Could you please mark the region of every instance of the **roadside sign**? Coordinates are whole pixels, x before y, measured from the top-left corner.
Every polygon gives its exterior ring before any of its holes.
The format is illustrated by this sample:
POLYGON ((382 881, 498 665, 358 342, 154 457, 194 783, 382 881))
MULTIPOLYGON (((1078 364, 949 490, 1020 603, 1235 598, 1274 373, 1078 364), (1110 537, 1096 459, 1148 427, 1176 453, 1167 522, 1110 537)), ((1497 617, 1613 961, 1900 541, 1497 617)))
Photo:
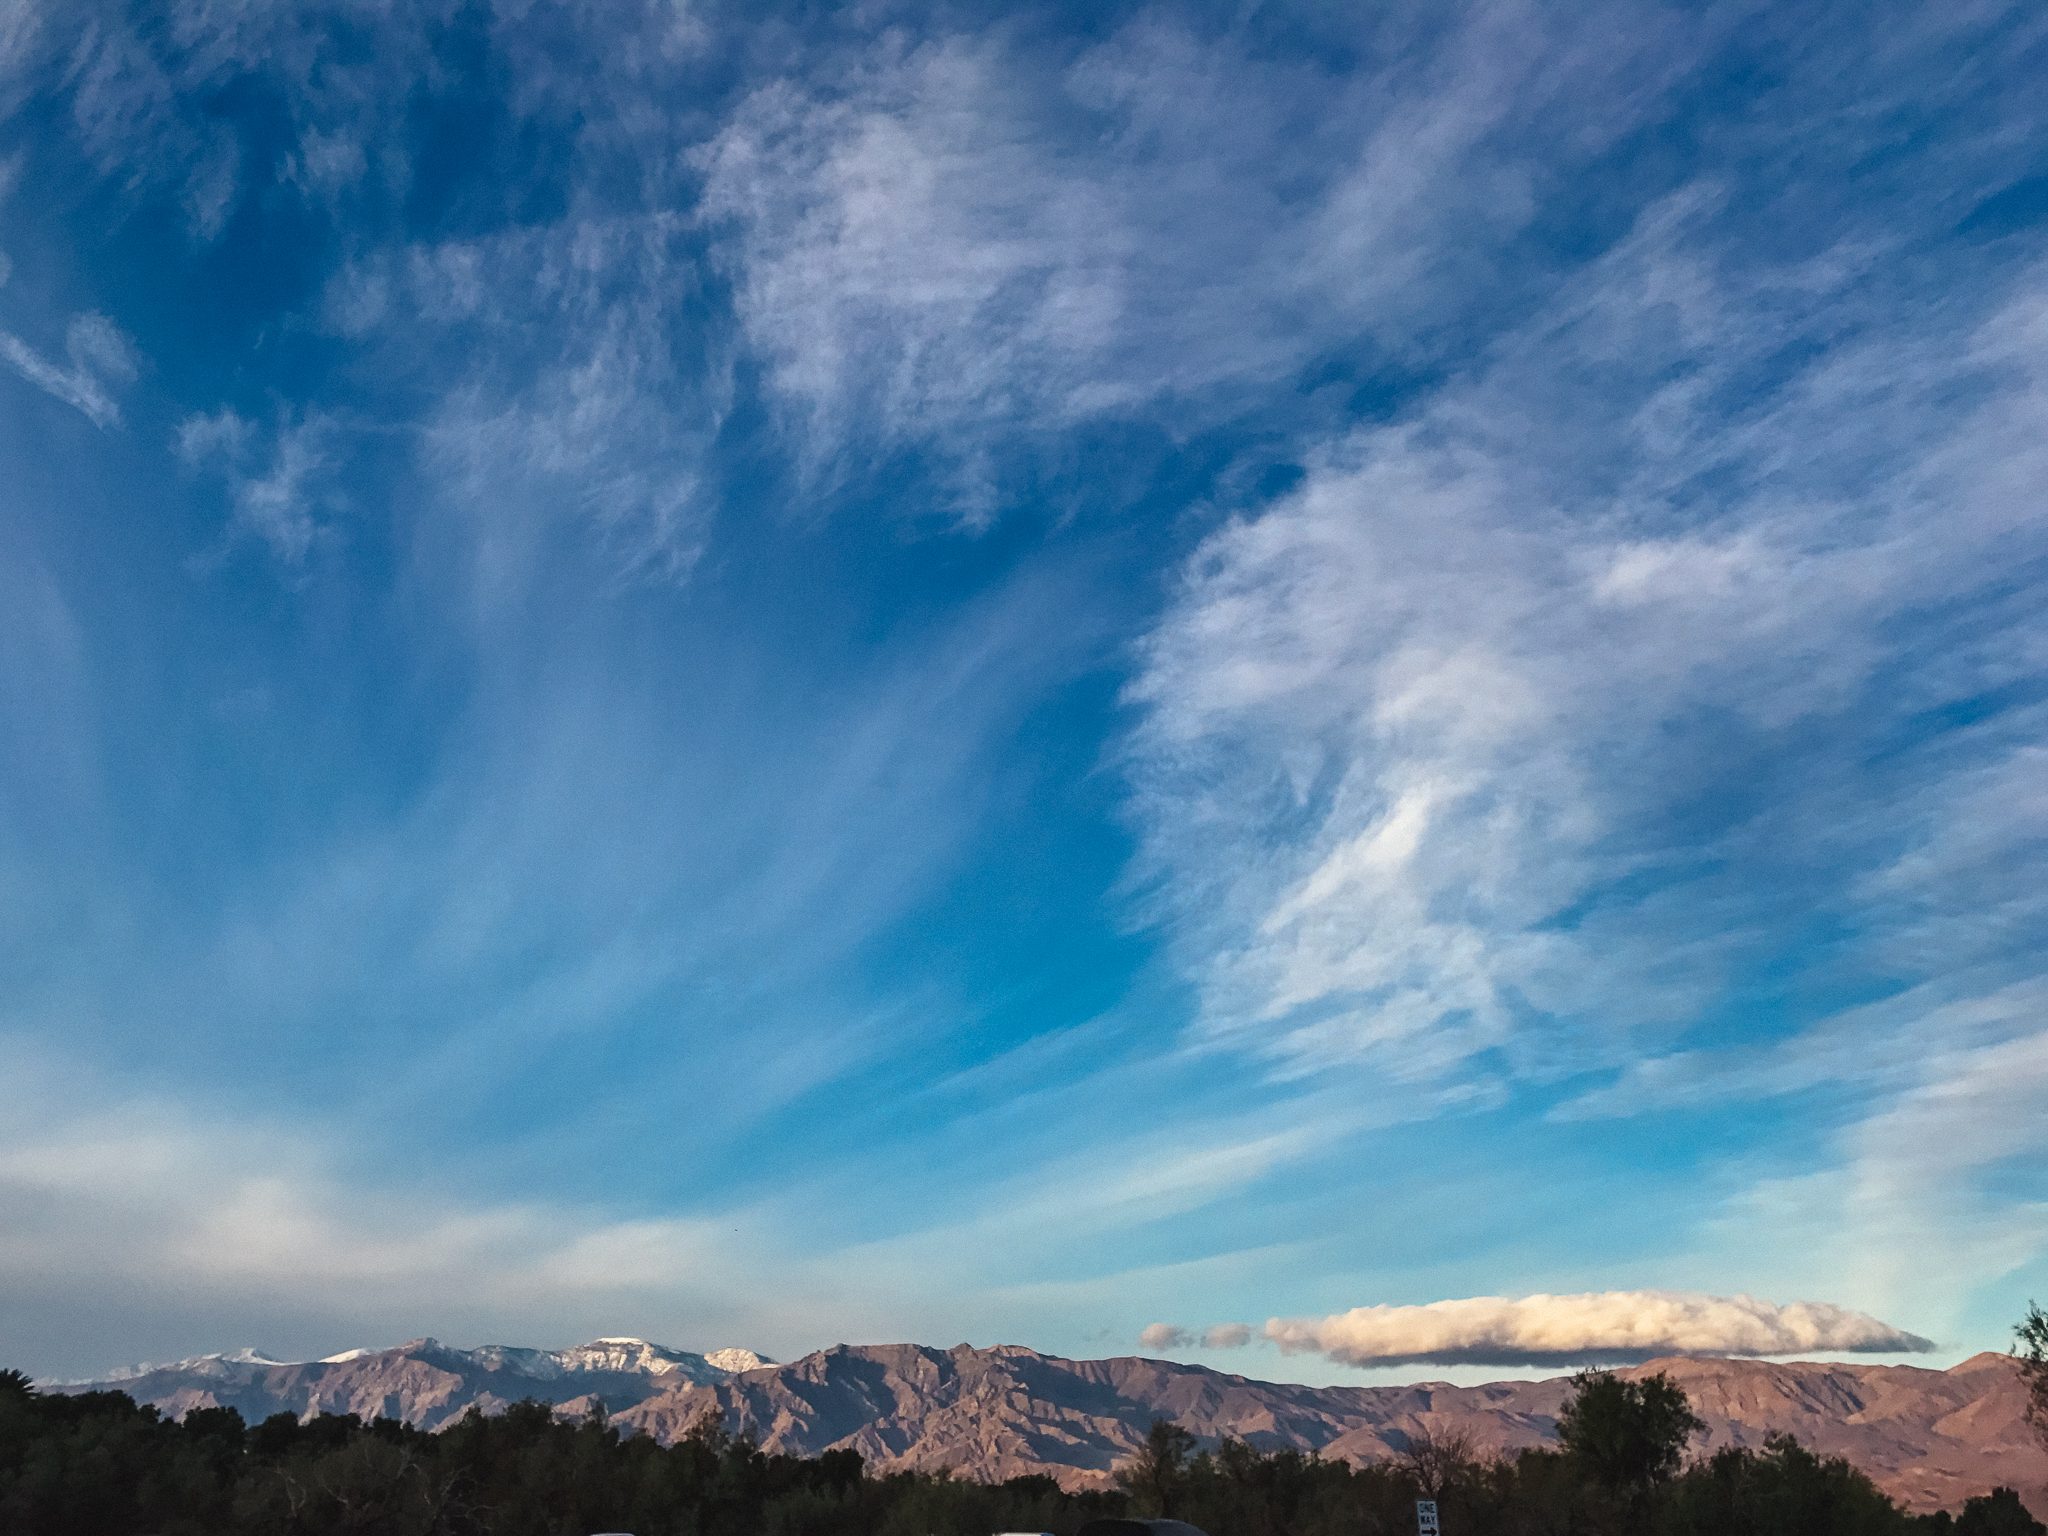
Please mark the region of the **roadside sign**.
POLYGON ((1418 1500, 1416 1505, 1418 1528, 1418 1536, 1440 1536, 1436 1505, 1435 1501, 1418 1500))

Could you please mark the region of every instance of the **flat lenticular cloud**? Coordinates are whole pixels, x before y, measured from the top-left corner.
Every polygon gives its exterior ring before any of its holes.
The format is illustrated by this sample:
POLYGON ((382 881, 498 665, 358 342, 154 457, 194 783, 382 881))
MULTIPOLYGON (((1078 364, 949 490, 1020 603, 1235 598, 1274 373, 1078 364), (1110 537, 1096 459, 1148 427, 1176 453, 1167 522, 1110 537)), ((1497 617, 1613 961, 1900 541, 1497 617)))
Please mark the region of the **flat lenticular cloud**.
POLYGON ((1665 1291, 1620 1292, 1455 1299, 1420 1305, 1363 1307, 1321 1319, 1271 1319, 1264 1331, 1287 1354, 1316 1353, 1345 1364, 1362 1366, 1627 1364, 1673 1355, 1781 1356, 1808 1353, 1924 1353, 1937 1346, 1863 1313, 1825 1303, 1795 1302, 1781 1306, 1748 1296, 1724 1297, 1665 1291))

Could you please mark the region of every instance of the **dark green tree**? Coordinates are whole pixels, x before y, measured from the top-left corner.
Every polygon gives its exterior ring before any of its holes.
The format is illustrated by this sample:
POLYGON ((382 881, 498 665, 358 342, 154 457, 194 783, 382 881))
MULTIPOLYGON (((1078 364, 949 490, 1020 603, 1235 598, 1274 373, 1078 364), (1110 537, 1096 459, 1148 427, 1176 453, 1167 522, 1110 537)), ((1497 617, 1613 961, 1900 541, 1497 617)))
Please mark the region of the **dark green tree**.
MULTIPOLYGON (((1199 1454, 1189 1464, 1175 1503, 1174 1517, 1206 1531, 1241 1536, 1316 1536, 1325 1531, 1355 1536, 1363 1524, 1351 1496, 1354 1470, 1341 1460, 1325 1462, 1315 1455, 1287 1447, 1265 1452, 1243 1440, 1225 1436, 1213 1451, 1199 1454)), ((1405 1507, 1412 1525, 1412 1498, 1405 1507)))
POLYGON ((1117 1471, 1117 1481, 1131 1493, 1143 1512, 1173 1519, 1179 1496, 1187 1478, 1187 1463, 1198 1442, 1193 1434, 1177 1424, 1164 1419, 1154 1419, 1150 1427, 1145 1445, 1117 1471))
POLYGON ((1686 1472, 1665 1493, 1656 1527, 1661 1536, 1892 1536, 1906 1527, 1905 1518, 1865 1475, 1841 1458, 1820 1458, 1787 1435, 1770 1436, 1762 1450, 1728 1446, 1686 1472))
POLYGON ((1638 1490, 1669 1479, 1678 1472, 1688 1440, 1706 1427, 1691 1411, 1684 1391, 1662 1373, 1640 1380, 1624 1380, 1611 1372, 1588 1369, 1573 1378, 1574 1392, 1558 1419, 1559 1441, 1595 1481, 1612 1488, 1638 1490))
POLYGON ((266 1418, 247 1432, 247 1447, 250 1455, 266 1462, 280 1461, 292 1451, 299 1441, 301 1427, 298 1416, 288 1411, 281 1411, 266 1418))
POLYGON ((2017 1341, 2014 1353, 2020 1374, 2028 1393, 2028 1420, 2044 1443, 2048 1447, 2048 1316, 2030 1299, 2025 1317, 2014 1328, 2017 1341))
MULTIPOLYGON (((2048 1536, 2048 1528, 2025 1508, 2014 1489, 1998 1486, 1989 1495, 1979 1495, 1968 1500, 1954 1527, 1955 1536, 2048 1536)), ((2040 1318, 2038 1311, 2033 1311, 2033 1318, 2040 1318)))
POLYGON ((1435 1431, 1424 1427, 1409 1436, 1399 1462, 1414 1479, 1421 1494, 1426 1500, 1441 1501, 1451 1487, 1477 1469, 1478 1462, 1470 1435, 1451 1430, 1435 1431))
POLYGON ((710 1452, 714 1457, 723 1456, 733 1439, 725 1428, 723 1410, 714 1405, 705 1407, 691 1423, 683 1438, 685 1442, 701 1446, 710 1452))
POLYGON ((190 1536, 224 1527, 230 1488, 203 1436, 188 1436, 153 1407, 139 1406, 124 1393, 43 1394, 16 1372, 0 1373, 0 1531, 49 1536, 131 1536, 135 1531, 190 1536))

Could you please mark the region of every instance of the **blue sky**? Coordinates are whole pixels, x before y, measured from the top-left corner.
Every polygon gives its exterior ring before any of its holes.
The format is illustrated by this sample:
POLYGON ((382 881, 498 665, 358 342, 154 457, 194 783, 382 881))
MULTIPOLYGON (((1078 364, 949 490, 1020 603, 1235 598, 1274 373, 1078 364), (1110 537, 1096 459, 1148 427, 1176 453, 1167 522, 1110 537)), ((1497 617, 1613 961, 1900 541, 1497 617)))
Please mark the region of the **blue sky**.
POLYGON ((1125 1353, 1159 1323, 1178 1357, 1290 1380, 1411 1378, 1336 1324, 1355 1307, 1650 1290, 1834 1305, 1935 1342, 1930 1364, 1994 1347, 2047 1278, 2048 916, 2048 107, 2048 23, 2034 7, 1757 5, 794 7, 590 3, 72 6, 13 0, 0 9, 0 806, 0 1328, 10 1364, 61 1375, 251 1343, 293 1358, 421 1335, 554 1346, 607 1332, 789 1356, 838 1341, 1015 1342, 1070 1355, 1125 1353), (1201 1330, 1242 1320, 1254 1343, 1209 1348, 1201 1330))

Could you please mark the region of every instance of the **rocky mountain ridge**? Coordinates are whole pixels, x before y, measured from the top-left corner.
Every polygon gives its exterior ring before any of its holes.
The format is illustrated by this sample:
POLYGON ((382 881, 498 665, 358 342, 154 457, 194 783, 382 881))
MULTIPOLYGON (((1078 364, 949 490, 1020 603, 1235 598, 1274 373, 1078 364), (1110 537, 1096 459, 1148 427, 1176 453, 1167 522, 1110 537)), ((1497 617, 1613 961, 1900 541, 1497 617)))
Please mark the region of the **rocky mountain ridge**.
MULTIPOLYGON (((602 1402, 617 1427, 671 1442, 709 1409, 769 1451, 810 1456, 835 1447, 857 1449, 874 1472, 945 1467, 977 1480, 1049 1473, 1070 1489, 1106 1486, 1157 1416, 1178 1421, 1210 1446, 1225 1435, 1359 1461, 1400 1455, 1420 1432, 1465 1434, 1482 1455, 1554 1443, 1556 1417, 1571 1390, 1568 1376, 1461 1387, 1434 1381, 1394 1387, 1313 1387, 1273 1383, 1158 1359, 1069 1360, 1020 1347, 837 1346, 779 1366, 738 1350, 701 1356, 616 1338, 557 1352, 489 1348, 459 1352, 425 1339, 390 1350, 303 1364, 272 1362, 245 1351, 59 1390, 116 1387, 177 1415, 197 1406, 234 1405, 252 1422, 277 1411, 383 1414, 438 1429, 474 1405, 489 1413, 526 1396, 554 1402, 563 1413, 584 1414, 602 1402)), ((1666 1358, 1620 1372, 1633 1378, 1664 1371, 1682 1387, 1708 1428, 1694 1454, 1787 1432, 1821 1454, 1845 1456, 1911 1510, 1951 1509, 1998 1484, 2015 1487, 2038 1513, 2048 1513, 2048 1455, 2025 1422, 2025 1396, 2009 1358, 1984 1353, 1946 1370, 1712 1358, 1666 1358)))
MULTIPOLYGON (((901 1345, 827 1350, 772 1370, 742 1373, 714 1386, 679 1386, 619 1413, 614 1421, 669 1440, 715 1405, 730 1429, 753 1434, 765 1449, 808 1455, 844 1445, 860 1451, 874 1470, 948 1467, 981 1479, 1050 1472, 1070 1489, 1108 1485, 1115 1463, 1136 1449, 1153 1417, 1171 1418, 1211 1445, 1227 1434, 1266 1448, 1290 1447, 1358 1461, 1399 1456, 1418 1432, 1466 1434, 1481 1455, 1555 1443, 1556 1418, 1571 1390, 1570 1377, 1458 1387, 1436 1381, 1397 1387, 1310 1387, 1271 1383, 1156 1359, 1065 1360, 1017 1347, 936 1349, 901 1345)), ((1821 1454, 1845 1456, 1911 1510, 1951 1508, 1999 1483, 2015 1487, 2035 1506, 2048 1511, 2048 1456, 2026 1423, 2024 1393, 2008 1358, 1985 1353, 1946 1370, 1701 1358, 1668 1358, 1620 1371, 1629 1378, 1664 1372, 1682 1386, 1709 1430, 1694 1444, 1695 1455, 1788 1432, 1821 1454)))
POLYGON ((284 1363, 251 1348, 119 1371, 102 1380, 42 1384, 51 1391, 121 1390, 176 1417, 198 1407, 233 1406, 251 1423, 285 1410, 306 1418, 325 1411, 402 1419, 429 1429, 441 1428, 475 1406, 490 1414, 527 1397, 551 1401, 567 1412, 587 1412, 600 1401, 611 1410, 687 1385, 716 1385, 747 1361, 758 1367, 762 1358, 748 1350, 718 1350, 718 1359, 616 1336, 557 1351, 490 1345, 462 1351, 425 1337, 385 1350, 354 1349, 317 1361, 284 1363))

